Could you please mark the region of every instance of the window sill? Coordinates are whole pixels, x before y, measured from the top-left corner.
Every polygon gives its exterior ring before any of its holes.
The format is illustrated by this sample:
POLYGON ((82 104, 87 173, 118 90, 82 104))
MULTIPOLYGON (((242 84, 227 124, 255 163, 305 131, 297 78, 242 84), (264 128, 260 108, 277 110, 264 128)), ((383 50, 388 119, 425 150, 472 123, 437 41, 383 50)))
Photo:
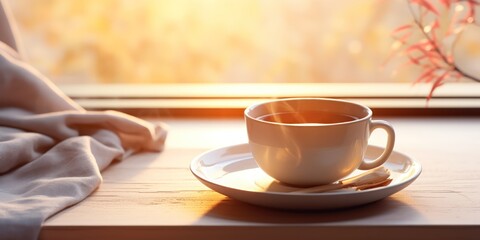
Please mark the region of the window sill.
POLYGON ((339 98, 359 102, 371 107, 377 114, 400 115, 480 115, 480 83, 451 83, 441 87, 436 90, 433 98, 428 102, 426 98, 430 90, 430 85, 423 84, 415 85, 408 83, 292 83, 290 84, 169 84, 147 85, 107 84, 78 84, 60 85, 61 90, 85 108, 98 110, 109 109, 117 110, 137 115, 190 115, 195 116, 230 115, 241 116, 244 108, 255 102, 277 98, 302 97, 318 97, 339 98))

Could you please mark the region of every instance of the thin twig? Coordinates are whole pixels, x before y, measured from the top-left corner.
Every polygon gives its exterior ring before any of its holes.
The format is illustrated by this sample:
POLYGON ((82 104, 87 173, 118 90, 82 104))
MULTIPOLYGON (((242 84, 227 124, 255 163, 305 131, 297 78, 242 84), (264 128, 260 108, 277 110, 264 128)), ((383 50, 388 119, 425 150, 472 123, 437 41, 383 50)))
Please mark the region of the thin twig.
POLYGON ((432 39, 424 29, 424 27, 416 15, 412 8, 412 5, 409 0, 407 0, 407 4, 412 15, 414 20, 414 22, 420 30, 422 34, 426 39, 432 46, 434 51, 438 53, 443 63, 449 67, 442 67, 443 70, 447 71, 456 72, 460 74, 462 76, 470 79, 477 82, 480 82, 480 79, 469 74, 463 71, 456 65, 454 61, 450 62, 445 55, 438 45, 437 42, 432 40, 432 39))

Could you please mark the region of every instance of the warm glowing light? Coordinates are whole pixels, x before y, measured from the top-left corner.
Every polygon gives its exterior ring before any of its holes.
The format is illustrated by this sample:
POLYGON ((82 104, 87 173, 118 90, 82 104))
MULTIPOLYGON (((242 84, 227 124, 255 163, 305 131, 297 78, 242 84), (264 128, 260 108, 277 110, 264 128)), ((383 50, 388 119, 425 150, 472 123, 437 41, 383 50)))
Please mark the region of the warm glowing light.
POLYGON ((428 33, 432 30, 432 26, 430 25, 428 25, 424 27, 424 32, 428 33))
POLYGON ((395 50, 401 47, 402 45, 403 44, 399 41, 395 41, 392 45, 392 49, 395 50))
POLYGON ((455 8, 456 13, 457 12, 461 12, 465 9, 463 5, 456 5, 455 8))
MULTIPOLYGON (((391 68, 384 68, 383 73, 378 70, 391 53, 391 31, 404 22, 409 13, 403 1, 351 0, 336 1, 314 0, 287 0, 283 1, 269 0, 224 0, 220 1, 204 0, 138 0, 134 1, 116 0, 92 0, 76 1, 50 0, 46 5, 44 1, 26 0, 9 0, 20 28, 29 59, 36 67, 57 81, 74 82, 131 83, 262 82, 356 82, 391 81, 391 68)), ((402 71, 398 76, 399 81, 410 81, 415 72, 402 71)))

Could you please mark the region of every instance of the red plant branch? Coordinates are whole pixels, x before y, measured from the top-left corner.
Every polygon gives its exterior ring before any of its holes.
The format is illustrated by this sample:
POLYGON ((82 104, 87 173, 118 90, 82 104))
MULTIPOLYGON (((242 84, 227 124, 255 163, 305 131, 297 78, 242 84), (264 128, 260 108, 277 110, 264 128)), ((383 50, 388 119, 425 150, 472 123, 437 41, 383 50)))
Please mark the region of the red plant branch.
POLYGON ((459 4, 466 3, 466 13, 463 18, 457 19, 459 17, 457 11, 455 10, 450 20, 448 28, 445 37, 457 34, 454 30, 456 26, 463 26, 474 22, 475 12, 475 7, 480 4, 478 0, 438 0, 440 4, 435 5, 432 0, 407 0, 409 9, 413 17, 413 23, 402 26, 394 30, 392 34, 399 43, 404 46, 404 52, 410 63, 421 67, 423 70, 421 74, 413 83, 425 82, 433 84, 426 100, 430 100, 436 89, 446 83, 449 78, 458 79, 464 77, 480 83, 480 78, 471 75, 461 70, 456 64, 450 49, 443 48, 436 31, 441 28, 439 18, 442 12, 437 9, 437 5, 443 6, 445 10, 449 11, 459 4), (410 43, 409 38, 411 37, 414 30, 419 30, 422 37, 416 42, 410 43), (413 8, 414 4, 418 6, 419 14, 417 17, 413 8), (432 20, 430 24, 423 24, 429 16, 432 20))

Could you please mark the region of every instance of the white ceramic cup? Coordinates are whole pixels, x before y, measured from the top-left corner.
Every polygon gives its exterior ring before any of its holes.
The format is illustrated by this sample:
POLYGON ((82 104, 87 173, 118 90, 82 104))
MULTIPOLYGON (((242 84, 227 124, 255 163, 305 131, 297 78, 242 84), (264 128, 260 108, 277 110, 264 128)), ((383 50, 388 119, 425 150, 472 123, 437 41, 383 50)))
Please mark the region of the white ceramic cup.
POLYGON ((347 101, 321 98, 295 98, 277 100, 255 104, 248 107, 244 112, 249 142, 253 156, 259 167, 276 180, 288 184, 302 186, 310 186, 330 183, 342 179, 357 169, 365 170, 380 166, 387 160, 394 147, 395 135, 394 129, 388 122, 380 120, 372 120, 372 110, 363 105, 347 101), (387 143, 384 151, 377 159, 365 161, 364 157, 368 144, 368 140, 372 132, 378 128, 384 129, 387 134, 387 143), (304 116, 311 118, 318 118, 314 115, 337 116, 347 116, 349 119, 335 119, 331 122, 315 119, 311 119, 305 123, 300 120, 283 119, 281 123, 277 118, 281 115, 286 117, 295 113, 295 117, 304 116))

